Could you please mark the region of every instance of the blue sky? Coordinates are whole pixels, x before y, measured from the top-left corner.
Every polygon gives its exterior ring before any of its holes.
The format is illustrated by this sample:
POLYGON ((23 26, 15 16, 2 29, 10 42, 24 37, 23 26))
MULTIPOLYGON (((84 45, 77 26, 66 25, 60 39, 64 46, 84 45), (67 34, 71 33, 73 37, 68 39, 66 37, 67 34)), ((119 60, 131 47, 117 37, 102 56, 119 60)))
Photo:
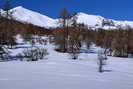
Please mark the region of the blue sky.
POLYGON ((90 14, 94 14, 104 16, 104 17, 118 20, 133 20, 133 0, 12 0, 13 6, 13 7, 18 6, 22 6, 28 9, 30 9, 41 13, 53 18, 55 18, 57 17, 59 12, 61 8, 67 8, 70 13, 73 12, 82 12, 90 14))

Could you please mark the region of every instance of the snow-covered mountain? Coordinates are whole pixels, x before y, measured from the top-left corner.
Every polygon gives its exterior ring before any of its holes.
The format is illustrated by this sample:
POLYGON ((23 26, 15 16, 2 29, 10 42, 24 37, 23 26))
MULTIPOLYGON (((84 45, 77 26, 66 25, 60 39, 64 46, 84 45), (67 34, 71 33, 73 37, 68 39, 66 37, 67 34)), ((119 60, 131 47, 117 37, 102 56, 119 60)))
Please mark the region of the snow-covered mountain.
MULTIPOLYGON (((33 11, 27 9, 21 6, 19 6, 10 10, 13 11, 14 11, 13 16, 16 20, 23 22, 29 23, 39 26, 49 28, 54 28, 59 26, 58 21, 57 23, 58 19, 53 19, 49 17, 33 11)), ((119 21, 105 18, 101 16, 97 15, 90 15, 85 13, 79 12, 81 13, 77 13, 76 18, 77 16, 77 22, 83 24, 87 25, 88 27, 97 28, 103 28, 107 29, 112 28, 120 28, 120 27, 124 28, 131 27, 133 28, 133 22, 131 21, 119 21)))
POLYGON ((81 12, 77 14, 77 22, 79 23, 83 23, 88 26, 90 27, 97 28, 106 28, 104 29, 114 28, 112 29, 123 27, 121 28, 125 28, 129 27, 133 28, 133 22, 131 21, 119 21, 111 19, 108 19, 98 15, 91 15, 84 13, 81 12))
POLYGON ((39 26, 48 28, 51 27, 56 27, 57 25, 56 24, 56 20, 53 19, 49 17, 36 12, 26 9, 21 6, 11 9, 14 13, 13 12, 13 17, 17 20, 22 22, 31 23, 31 24, 39 26))

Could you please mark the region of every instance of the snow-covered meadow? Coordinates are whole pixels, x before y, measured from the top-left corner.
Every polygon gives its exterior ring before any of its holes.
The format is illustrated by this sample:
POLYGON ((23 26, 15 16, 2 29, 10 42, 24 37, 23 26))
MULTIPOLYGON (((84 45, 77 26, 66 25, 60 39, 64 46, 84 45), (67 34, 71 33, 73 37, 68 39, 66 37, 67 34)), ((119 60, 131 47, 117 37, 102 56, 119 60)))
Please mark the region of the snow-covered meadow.
MULTIPOLYGON (((0 62, 0 89, 133 89, 133 59, 131 58, 124 58, 108 57, 107 64, 104 68, 104 72, 99 74, 98 70, 97 59, 97 50, 98 48, 93 46, 88 52, 82 52, 80 55, 78 60, 72 60, 68 54, 66 53, 59 53, 53 50, 55 49, 54 45, 50 44, 48 44, 44 47, 48 50, 49 54, 42 60, 34 62, 28 62, 24 61, 22 62, 18 60, 11 61, 7 62, 0 62)), ((19 47, 13 51, 13 55, 15 55, 21 52, 23 47, 19 47)), ((28 45, 24 45, 27 46, 28 48, 28 45)))

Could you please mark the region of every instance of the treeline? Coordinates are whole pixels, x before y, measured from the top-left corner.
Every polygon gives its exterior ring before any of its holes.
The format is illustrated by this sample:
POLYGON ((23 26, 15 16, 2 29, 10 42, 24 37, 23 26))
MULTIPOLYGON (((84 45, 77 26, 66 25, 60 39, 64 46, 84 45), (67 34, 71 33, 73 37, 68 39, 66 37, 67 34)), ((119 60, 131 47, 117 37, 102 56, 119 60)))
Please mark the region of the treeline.
POLYGON ((53 30, 53 35, 54 41, 57 46, 56 50, 62 52, 70 52, 77 51, 79 52, 81 47, 84 45, 86 45, 86 48, 89 49, 90 45, 93 44, 102 48, 105 50, 105 54, 111 56, 124 57, 128 57, 130 53, 132 56, 133 54, 133 30, 132 28, 122 29, 123 28, 116 29, 112 29, 106 30, 101 28, 93 30, 85 27, 81 26, 73 27, 57 28, 53 30))
POLYGON ((17 34, 20 34, 26 41, 26 37, 28 39, 29 36, 36 35, 46 35, 50 34, 50 30, 40 27, 32 25, 33 24, 22 23, 12 19, 8 19, 3 17, 4 18, 0 18, 0 39, 3 44, 8 44, 12 43, 9 41, 15 41, 15 38, 17 34))
POLYGON ((133 54, 133 29, 131 28, 124 29, 120 28, 119 29, 107 30, 101 29, 97 29, 95 32, 95 41, 94 41, 96 45, 101 47, 105 49, 106 53, 109 55, 123 57, 128 57, 128 54, 133 54))

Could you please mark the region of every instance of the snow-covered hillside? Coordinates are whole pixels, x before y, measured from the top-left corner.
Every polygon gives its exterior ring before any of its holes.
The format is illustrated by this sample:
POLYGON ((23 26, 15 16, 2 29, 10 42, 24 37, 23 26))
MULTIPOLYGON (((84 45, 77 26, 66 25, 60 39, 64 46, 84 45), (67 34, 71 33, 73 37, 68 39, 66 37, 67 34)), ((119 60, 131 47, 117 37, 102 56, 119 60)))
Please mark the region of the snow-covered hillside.
POLYGON ((102 26, 102 21, 105 19, 103 17, 94 15, 89 15, 81 12, 77 14, 77 22, 79 23, 83 23, 91 27, 97 26, 100 27, 102 26))
POLYGON ((130 27, 133 28, 133 22, 131 21, 117 21, 115 20, 114 22, 116 27, 120 27, 118 26, 126 28, 130 27))
POLYGON ((39 26, 48 28, 51 27, 56 27, 57 25, 56 26, 56 21, 53 19, 49 17, 36 12, 26 9, 21 6, 14 8, 11 10, 14 12, 13 15, 14 18, 19 21, 33 24, 39 26))
MULTIPOLYGON (((35 62, 22 62, 18 61, 0 62, 0 89, 133 89, 133 59, 127 58, 121 58, 111 57, 107 60, 107 64, 104 68, 104 72, 99 74, 98 70, 97 59, 97 47, 93 47, 89 50, 93 50, 93 53, 88 51, 89 52, 81 53, 78 60, 74 60, 70 59, 67 53, 59 53, 55 51, 54 52, 54 47, 52 44, 48 44, 44 47, 48 49, 49 54, 46 59, 35 62)), ((20 53, 23 47, 19 47, 19 48, 13 50, 14 54, 20 53)), ((30 47, 28 46, 24 45, 26 46, 24 47, 30 47)))

